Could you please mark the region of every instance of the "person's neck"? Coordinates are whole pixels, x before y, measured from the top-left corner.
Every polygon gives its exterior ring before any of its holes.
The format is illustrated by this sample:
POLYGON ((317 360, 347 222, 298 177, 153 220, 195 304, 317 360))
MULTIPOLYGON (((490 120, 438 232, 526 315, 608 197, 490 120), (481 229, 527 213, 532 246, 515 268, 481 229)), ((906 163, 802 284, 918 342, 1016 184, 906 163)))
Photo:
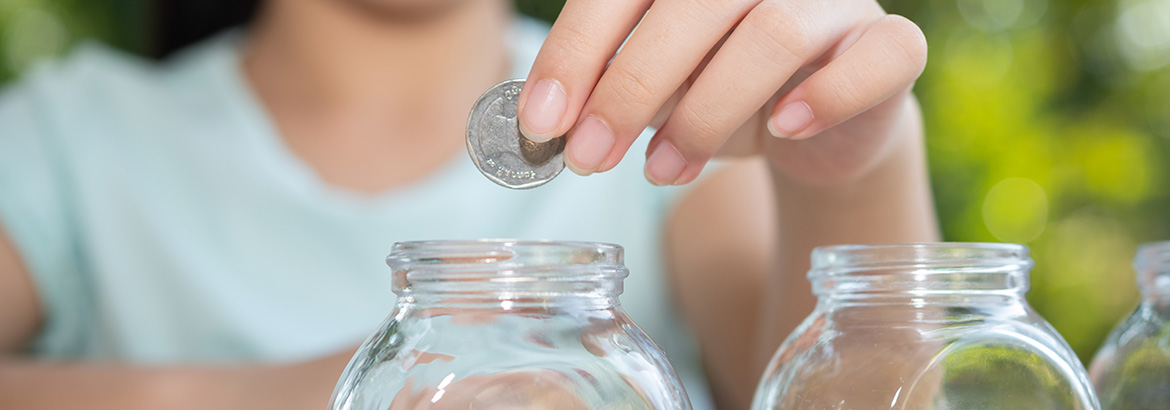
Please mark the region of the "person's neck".
POLYGON ((364 192, 380 192, 420 180, 436 171, 463 147, 466 116, 477 97, 492 85, 507 78, 510 67, 505 38, 511 18, 507 0, 460 0, 438 14, 410 21, 388 20, 341 0, 270 0, 244 46, 243 63, 246 76, 287 146, 328 184, 364 192))
POLYGON ((508 3, 497 0, 467 0, 451 6, 451 10, 420 20, 399 20, 367 12, 360 7, 340 1, 278 1, 269 1, 256 23, 244 51, 244 67, 250 81, 258 88, 274 97, 312 101, 316 109, 352 109, 375 106, 382 112, 402 112, 443 103, 470 86, 481 88, 503 78, 509 67, 504 39, 510 16, 508 3))

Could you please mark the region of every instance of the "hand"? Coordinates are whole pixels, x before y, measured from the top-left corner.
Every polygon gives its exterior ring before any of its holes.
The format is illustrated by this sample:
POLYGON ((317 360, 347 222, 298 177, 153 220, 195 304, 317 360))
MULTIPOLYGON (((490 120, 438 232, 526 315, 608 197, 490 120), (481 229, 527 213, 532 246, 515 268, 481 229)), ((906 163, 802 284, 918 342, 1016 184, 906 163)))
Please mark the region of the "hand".
POLYGON ((715 154, 766 155, 775 170, 792 179, 808 183, 834 183, 855 178, 881 159, 903 126, 917 128, 917 107, 908 91, 926 63, 926 42, 918 27, 904 18, 887 14, 872 0, 568 0, 535 62, 519 101, 520 127, 524 135, 538 142, 569 133, 565 159, 570 170, 583 175, 610 170, 619 162, 641 131, 649 126, 659 127, 647 150, 646 178, 657 185, 684 184, 694 180, 715 154), (629 35, 620 53, 613 55, 629 35))

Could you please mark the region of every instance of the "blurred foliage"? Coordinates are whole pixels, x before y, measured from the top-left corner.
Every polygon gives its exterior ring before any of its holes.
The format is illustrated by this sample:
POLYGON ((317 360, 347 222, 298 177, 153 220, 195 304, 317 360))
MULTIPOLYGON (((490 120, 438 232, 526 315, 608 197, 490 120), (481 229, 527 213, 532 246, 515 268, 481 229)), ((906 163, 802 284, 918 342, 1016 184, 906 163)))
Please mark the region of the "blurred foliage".
POLYGON ((1170 0, 964 0, 950 1, 892 0, 884 3, 888 11, 908 16, 922 26, 930 43, 930 62, 916 89, 925 111, 932 178, 940 220, 947 240, 1020 242, 1030 246, 1036 261, 1029 300, 1065 337, 1083 360, 1087 362, 1112 327, 1134 307, 1138 296, 1130 261, 1138 243, 1167 238, 1170 226, 1167 159, 1170 155, 1170 61, 1151 62, 1158 56, 1170 56, 1170 0), (1133 9, 1155 9, 1161 20, 1129 21, 1133 9), (1152 37, 1133 39, 1125 33, 1136 30, 1152 37), (1146 24, 1139 30, 1125 24, 1146 24))
MULTIPOLYGON (((925 112, 933 185, 945 239, 953 241, 1000 241, 1025 243, 1032 248, 1037 265, 1032 276, 1031 302, 1066 338, 1083 360, 1088 360, 1111 327, 1133 307, 1138 296, 1129 263, 1138 242, 1170 238, 1170 195, 1168 188, 1170 148, 1170 0, 884 0, 886 10, 909 17, 923 28, 930 43, 930 63, 915 89, 925 112)), ((148 29, 146 0, 0 0, 0 82, 27 67, 37 58, 63 53, 76 39, 94 37, 132 51, 146 50, 148 29)), ((521 11, 548 20, 554 19, 564 0, 515 0, 521 11)))
POLYGON ((132 51, 145 50, 149 24, 141 24, 146 21, 145 8, 140 0, 0 0, 0 82, 5 81, 44 57, 59 55, 67 51, 72 44, 81 39, 96 38, 132 51))

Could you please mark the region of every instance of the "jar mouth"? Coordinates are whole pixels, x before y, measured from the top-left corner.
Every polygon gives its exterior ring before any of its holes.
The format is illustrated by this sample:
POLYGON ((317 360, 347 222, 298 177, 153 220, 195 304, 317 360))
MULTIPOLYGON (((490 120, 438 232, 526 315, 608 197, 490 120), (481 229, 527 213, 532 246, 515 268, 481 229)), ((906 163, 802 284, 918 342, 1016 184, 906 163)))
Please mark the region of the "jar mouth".
POLYGON ((1033 264, 1027 247, 1020 244, 939 242, 865 245, 837 245, 814 248, 809 276, 815 294, 890 293, 911 291, 918 293, 994 292, 1003 291, 1022 292, 1027 290, 1028 273, 1033 264))
POLYGON ((629 274, 624 265, 624 252, 622 247, 616 244, 571 241, 494 239, 475 240, 443 240, 400 242, 394 244, 386 260, 394 274, 393 291, 399 295, 422 292, 441 293, 491 293, 507 292, 511 294, 542 295, 582 293, 620 294, 622 280, 629 274))
POLYGON ((1170 295, 1170 241, 1161 241, 1141 244, 1135 254, 1133 266, 1138 275, 1138 279, 1142 293, 1148 295, 1170 295))

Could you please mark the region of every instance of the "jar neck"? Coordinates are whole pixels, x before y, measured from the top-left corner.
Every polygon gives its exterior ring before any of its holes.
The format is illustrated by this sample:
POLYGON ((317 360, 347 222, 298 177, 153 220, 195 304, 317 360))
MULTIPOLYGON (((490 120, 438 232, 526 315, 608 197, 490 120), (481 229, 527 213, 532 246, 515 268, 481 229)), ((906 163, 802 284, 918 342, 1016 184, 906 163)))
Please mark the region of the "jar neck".
POLYGON ((1136 271, 1139 288, 1144 299, 1156 302, 1162 305, 1170 305, 1170 241, 1145 243, 1138 248, 1133 264, 1136 271))
POLYGON ((523 306, 576 305, 601 306, 616 305, 628 272, 623 263, 623 251, 620 246, 599 243, 534 241, 484 240, 480 241, 436 241, 396 243, 386 261, 393 270, 393 291, 405 302, 416 303, 457 304, 471 306, 523 306))
POLYGON ((813 291, 823 302, 939 304, 1025 303, 1023 296, 1028 290, 1028 274, 1032 264, 1027 248, 1021 245, 990 243, 923 243, 919 244, 851 245, 823 247, 814 250, 809 278, 813 286, 813 291))

